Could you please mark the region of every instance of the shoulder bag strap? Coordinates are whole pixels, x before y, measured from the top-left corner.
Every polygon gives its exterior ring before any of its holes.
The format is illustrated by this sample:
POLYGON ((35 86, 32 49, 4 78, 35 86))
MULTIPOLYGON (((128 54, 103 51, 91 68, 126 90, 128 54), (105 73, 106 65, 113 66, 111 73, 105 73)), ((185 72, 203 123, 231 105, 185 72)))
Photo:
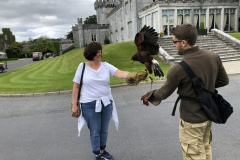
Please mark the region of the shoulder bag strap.
POLYGON ((79 89, 78 95, 78 99, 77 99, 79 102, 81 89, 82 86, 83 76, 85 69, 85 63, 83 63, 83 67, 81 77, 79 89))
MULTIPOLYGON (((193 82, 193 80, 196 76, 192 70, 186 62, 182 60, 179 64, 180 64, 180 65, 185 71, 191 79, 193 82)), ((180 95, 179 95, 176 101, 172 112, 172 116, 175 116, 175 112, 177 107, 177 103, 178 103, 180 99, 184 99, 187 100, 191 99, 190 97, 188 97, 186 98, 180 95)), ((192 97, 192 101, 194 99, 194 100, 197 98, 193 98, 192 97)))
POLYGON ((182 67, 192 80, 196 77, 196 76, 192 70, 186 62, 182 60, 179 64, 182 66, 182 67))

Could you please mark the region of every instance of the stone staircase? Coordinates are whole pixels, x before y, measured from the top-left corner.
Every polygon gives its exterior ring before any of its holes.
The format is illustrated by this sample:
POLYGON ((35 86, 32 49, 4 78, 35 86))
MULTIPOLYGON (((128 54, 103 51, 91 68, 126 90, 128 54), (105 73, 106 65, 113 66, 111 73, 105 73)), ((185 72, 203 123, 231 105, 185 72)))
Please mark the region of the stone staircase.
MULTIPOLYGON (((234 44, 228 41, 223 40, 214 35, 208 35, 206 36, 198 36, 198 39, 196 44, 198 45, 200 49, 209 50, 211 50, 218 54, 223 62, 232 61, 240 61, 240 47, 238 46, 234 46, 234 44)), ((177 50, 175 46, 173 45, 172 38, 167 38, 163 37, 165 38, 160 38, 158 42, 159 42, 159 46, 163 48, 175 61, 175 63, 178 63, 182 60, 183 56, 177 55, 177 50)))

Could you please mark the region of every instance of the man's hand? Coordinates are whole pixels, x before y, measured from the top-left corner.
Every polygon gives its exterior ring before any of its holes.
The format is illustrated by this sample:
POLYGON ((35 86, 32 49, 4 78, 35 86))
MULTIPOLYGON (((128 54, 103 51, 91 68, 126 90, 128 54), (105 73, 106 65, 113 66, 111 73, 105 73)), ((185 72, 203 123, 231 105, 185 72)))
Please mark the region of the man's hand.
POLYGON ((147 105, 149 105, 148 100, 148 96, 147 98, 144 94, 144 96, 142 96, 141 100, 143 101, 143 105, 149 106, 147 105))
POLYGON ((149 104, 149 102, 156 106, 160 104, 161 102, 161 100, 159 100, 153 97, 153 93, 156 91, 154 90, 152 91, 151 91, 142 96, 141 99, 142 100, 144 105, 148 106, 149 104))

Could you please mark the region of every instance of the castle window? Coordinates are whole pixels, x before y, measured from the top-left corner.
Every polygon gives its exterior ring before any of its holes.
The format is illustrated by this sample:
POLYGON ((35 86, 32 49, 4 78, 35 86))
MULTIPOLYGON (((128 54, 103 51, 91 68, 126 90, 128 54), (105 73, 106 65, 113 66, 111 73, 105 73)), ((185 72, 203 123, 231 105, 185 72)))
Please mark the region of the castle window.
POLYGON ((120 13, 121 17, 120 15, 121 18, 121 22, 123 19, 123 12, 121 8, 120 13))
POLYGON ((125 29, 121 28, 121 37, 123 41, 124 39, 124 30, 125 29))
POLYGON ((116 36, 116 41, 118 41, 118 31, 115 32, 116 36))
POLYGON ((128 22, 128 38, 131 39, 132 37, 132 22, 128 22))
POLYGON ((128 9, 129 5, 127 1, 125 4, 125 13, 128 14, 128 9))
POLYGON ((163 10, 162 13, 162 19, 163 29, 164 35, 171 35, 171 31, 173 27, 174 23, 174 10, 163 10))
POLYGON ((158 21, 158 12, 154 12, 152 15, 153 24, 153 28, 154 28, 156 32, 159 32, 158 21))
POLYGON ((190 23, 190 10, 177 10, 177 15, 178 13, 177 18, 177 25, 186 24, 186 23, 190 23))
POLYGON ((149 27, 153 26, 151 24, 151 15, 150 14, 146 16, 145 19, 146 21, 145 22, 146 26, 151 26, 149 27))
POLYGON ((129 9, 130 13, 131 11, 132 5, 132 1, 130 0, 129 9))
POLYGON ((235 31, 235 9, 224 9, 224 24, 223 28, 224 26, 224 31, 235 31))
MULTIPOLYGON (((197 9, 195 10, 194 11, 194 25, 195 25, 197 29, 199 29, 200 23, 203 22, 204 24, 205 25, 206 25, 206 9, 202 9, 202 10, 197 9)), ((205 27, 207 26, 203 26, 205 27)))
POLYGON ((221 25, 221 9, 210 9, 209 12, 209 31, 212 29, 217 28, 215 29, 220 29, 221 25))
POLYGON ((92 34, 92 42, 96 42, 96 34, 92 34))
POLYGON ((144 18, 140 18, 139 20, 139 24, 140 30, 142 29, 144 24, 143 23, 144 18))

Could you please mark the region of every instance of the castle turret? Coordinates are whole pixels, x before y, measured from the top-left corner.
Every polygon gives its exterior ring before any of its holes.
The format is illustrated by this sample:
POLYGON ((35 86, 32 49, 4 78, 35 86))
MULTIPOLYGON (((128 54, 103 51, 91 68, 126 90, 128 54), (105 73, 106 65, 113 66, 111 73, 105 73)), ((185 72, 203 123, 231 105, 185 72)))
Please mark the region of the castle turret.
POLYGON ((100 24, 109 24, 109 23, 106 17, 107 17, 107 14, 115 7, 120 4, 120 0, 96 0, 94 4, 95 9, 96 11, 97 19, 97 23, 100 24))

